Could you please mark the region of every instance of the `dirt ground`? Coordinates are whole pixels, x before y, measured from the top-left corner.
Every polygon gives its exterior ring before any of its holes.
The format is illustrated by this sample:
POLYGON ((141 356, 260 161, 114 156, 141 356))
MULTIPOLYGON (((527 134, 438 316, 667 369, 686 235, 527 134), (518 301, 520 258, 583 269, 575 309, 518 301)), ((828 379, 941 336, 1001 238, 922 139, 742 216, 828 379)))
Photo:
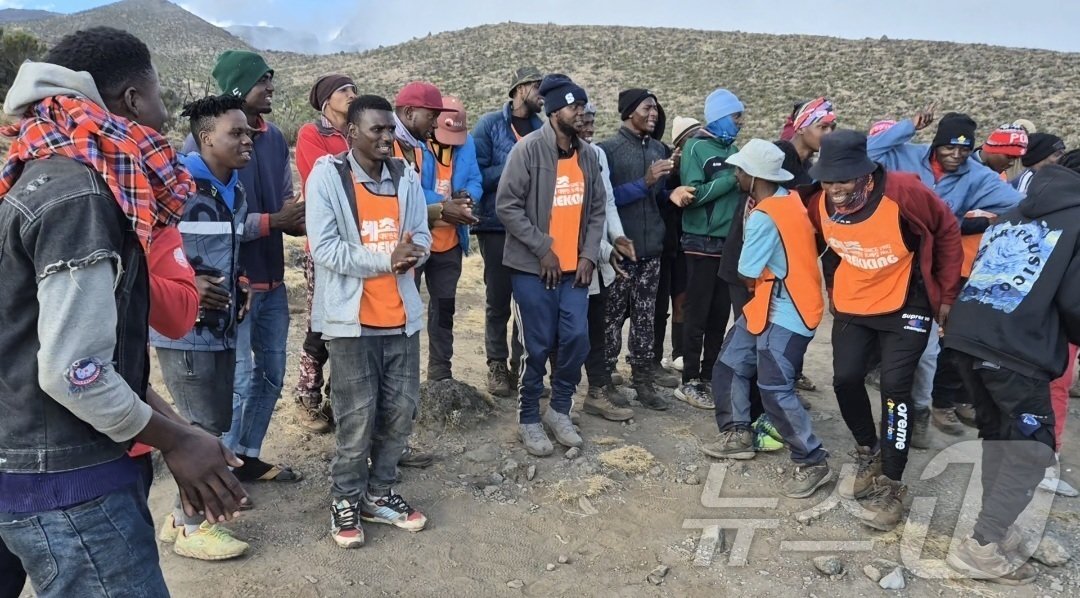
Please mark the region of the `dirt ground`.
MULTIPOLYGON (((775 497, 790 464, 786 451, 759 454, 756 459, 726 467, 701 454, 697 448, 716 434, 712 414, 676 401, 668 412, 651 412, 634 403, 638 417, 624 425, 582 415, 581 431, 586 443, 577 459, 567 460, 562 449, 545 459, 528 456, 516 440, 515 400, 498 399, 496 415, 473 429, 446 431, 419 428, 416 444, 439 455, 437 462, 426 470, 406 470, 398 491, 430 518, 427 530, 414 534, 386 526, 366 525, 367 544, 359 550, 341 550, 329 537, 328 465, 334 437, 310 434, 298 424, 292 396, 304 323, 302 275, 294 268, 288 273, 293 316, 285 394, 278 405, 264 449, 264 459, 292 465, 307 476, 298 484, 259 483, 248 487, 257 506, 229 527, 252 546, 245 558, 209 564, 180 557, 162 545, 161 562, 172 594, 183 597, 350 596, 734 596, 868 596, 886 592, 864 574, 864 567, 880 557, 905 564, 906 589, 891 592, 903 596, 975 595, 1028 596, 1078 595, 1080 569, 1074 559, 1056 569, 1041 565, 1036 584, 1015 589, 937 576, 957 520, 969 523, 978 506, 962 505, 973 467, 955 463, 936 476, 923 472, 929 460, 949 445, 975 439, 974 433, 951 439, 932 429, 933 450, 913 450, 905 478, 921 514, 899 529, 885 534, 866 529, 843 504, 828 509, 833 485, 802 501, 775 497), (845 572, 829 577, 815 569, 814 556, 836 555, 845 572), (803 524, 807 510, 819 505, 822 513, 803 524), (751 542, 744 528, 753 525, 759 527, 751 542), (668 566, 666 577, 653 570, 668 566)), ((484 389, 482 261, 477 254, 466 259, 459 290, 454 377, 484 389)), ((810 396, 815 429, 831 452, 834 470, 851 463, 852 439, 841 418, 831 391, 830 324, 826 321, 810 346, 805 371, 820 388, 810 396)), ((1028 514, 1069 549, 1080 539, 1080 499, 1053 498, 1039 492, 1028 514)), ((150 504, 158 522, 169 511, 175 490, 166 474, 155 483, 150 504)), ((1065 443, 1063 476, 1076 484, 1076 442, 1065 443)), ((300 246, 292 244, 290 252, 297 259, 300 246)))

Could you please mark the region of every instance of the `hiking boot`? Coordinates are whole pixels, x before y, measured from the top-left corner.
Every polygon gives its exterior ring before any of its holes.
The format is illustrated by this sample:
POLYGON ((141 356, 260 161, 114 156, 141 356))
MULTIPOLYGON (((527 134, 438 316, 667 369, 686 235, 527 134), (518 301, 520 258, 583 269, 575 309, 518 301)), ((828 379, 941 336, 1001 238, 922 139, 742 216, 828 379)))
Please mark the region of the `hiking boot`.
POLYGON ((784 443, 775 439, 763 431, 753 431, 753 447, 756 452, 771 452, 781 450, 785 447, 784 443))
POLYGON ((178 555, 199 560, 212 561, 226 560, 238 557, 245 553, 250 545, 235 538, 224 527, 204 521, 195 532, 189 535, 184 527, 179 528, 174 544, 174 552, 178 555))
POLYGON ((1024 547, 1025 539, 1018 526, 1014 524, 1008 527, 1002 540, 998 543, 1001 550, 1007 557, 1017 556, 1019 558, 1024 558, 1019 556, 1019 551, 1024 547))
POLYGON ((796 390, 799 390, 809 392, 813 392, 817 390, 816 384, 806 376, 804 374, 800 374, 796 380, 795 385, 796 390))
POLYGON ((166 518, 158 534, 158 540, 163 543, 170 544, 175 542, 183 525, 177 526, 174 515, 173 513, 169 513, 166 518))
POLYGON ((782 436, 772 423, 766 414, 761 414, 751 427, 756 432, 766 434, 774 440, 781 443, 783 440, 782 436))
POLYGON ((964 428, 957 417, 954 408, 931 408, 932 424, 941 431, 947 434, 956 436, 964 434, 964 428))
POLYGON ((569 416, 558 412, 550 408, 542 416, 542 424, 550 430, 559 444, 569 448, 576 447, 580 447, 583 443, 582 439, 575 429, 569 416))
POLYGON ((874 481, 874 486, 867 496, 868 500, 864 505, 864 511, 860 516, 866 526, 882 531, 890 531, 896 527, 902 519, 904 508, 903 501, 907 493, 907 487, 902 482, 892 480, 883 475, 879 475, 874 481))
POLYGON ((634 413, 632 409, 614 405, 608 398, 604 388, 589 387, 583 406, 583 411, 588 414, 598 416, 611 421, 624 421, 634 418, 634 413))
POLYGON ((332 412, 329 401, 324 401, 319 407, 309 407, 306 403, 302 403, 303 412, 299 419, 302 426, 307 430, 313 433, 320 434, 324 434, 332 431, 332 412))
POLYGON ((755 455, 752 431, 746 428, 733 428, 719 433, 717 441, 700 447, 703 453, 713 458, 744 460, 752 459, 755 455))
POLYGON ((634 367, 632 374, 633 389, 636 393, 636 397, 639 403, 648 408, 654 410, 666 410, 670 408, 670 403, 659 393, 655 387, 655 370, 650 366, 634 367))
POLYGON ((675 390, 674 395, 676 398, 687 403, 692 406, 700 409, 711 410, 715 409, 715 404, 713 398, 707 391, 705 385, 698 380, 693 380, 684 384, 675 390))
POLYGON ((631 406, 630 402, 614 383, 609 383, 603 387, 603 391, 604 395, 611 404, 617 407, 628 408, 631 406))
POLYGON ((348 549, 362 547, 365 541, 365 535, 358 518, 359 502, 350 501, 346 499, 342 499, 331 504, 331 536, 340 547, 348 549))
POLYGON ((925 449, 930 448, 929 431, 930 409, 913 409, 912 412, 911 438, 910 443, 913 448, 920 449, 925 449))
POLYGON ((960 422, 969 427, 976 428, 978 427, 975 420, 976 416, 974 405, 966 403, 958 403, 954 405, 954 411, 956 416, 960 422))
POLYGON ((501 361, 490 361, 488 365, 489 369, 487 381, 487 389, 490 394, 500 397, 510 397, 512 392, 511 378, 510 373, 505 362, 501 361))
POLYGON ((812 409, 812 404, 800 391, 796 389, 795 394, 801 405, 804 409, 808 411, 812 409))
POLYGON ((553 451, 553 447, 544 430, 542 424, 538 423, 530 424, 519 424, 518 434, 527 452, 532 455, 540 457, 549 456, 553 451))
POLYGON ((1029 563, 1018 564, 1012 563, 999 544, 992 543, 982 546, 973 538, 969 537, 960 543, 955 551, 950 552, 946 559, 949 566, 968 577, 1005 585, 1025 585, 1034 581, 1037 576, 1037 570, 1029 563))
POLYGON ((820 488, 834 479, 834 473, 828 465, 827 460, 820 463, 812 465, 799 465, 794 467, 790 478, 784 485, 782 491, 785 497, 802 499, 810 497, 820 488))
POLYGON ((626 378, 620 373, 617 371, 613 371, 611 374, 611 383, 616 386, 626 386, 627 382, 626 378))
POLYGON ((658 364, 654 364, 651 366, 653 374, 653 384, 659 387, 675 389, 681 384, 681 376, 674 374, 668 372, 658 364))
POLYGON ((432 453, 426 453, 415 450, 407 445, 399 459, 398 465, 402 467, 417 468, 427 468, 434 462, 435 458, 432 453))
POLYGON ((424 514, 414 509, 399 495, 390 490, 388 494, 373 501, 365 494, 361 499, 359 505, 360 519, 367 522, 387 524, 413 532, 420 532, 426 525, 427 519, 424 514))
POLYGON ((874 480, 883 473, 880 458, 880 450, 873 452, 870 447, 859 446, 848 454, 856 460, 857 467, 855 475, 841 480, 838 486, 838 491, 841 497, 848 499, 856 499, 865 497, 873 488, 874 480))

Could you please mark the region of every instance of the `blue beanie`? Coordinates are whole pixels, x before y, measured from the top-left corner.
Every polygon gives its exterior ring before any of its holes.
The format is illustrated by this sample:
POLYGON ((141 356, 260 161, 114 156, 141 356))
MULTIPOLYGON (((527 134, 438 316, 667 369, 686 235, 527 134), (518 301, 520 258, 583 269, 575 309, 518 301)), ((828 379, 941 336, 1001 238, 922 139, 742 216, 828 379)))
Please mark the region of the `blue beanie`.
POLYGON ((744 111, 744 105, 733 93, 725 89, 720 88, 709 94, 706 99, 704 109, 705 123, 711 123, 724 117, 732 115, 744 111))
POLYGON ((540 84, 539 93, 543 97, 545 113, 549 115, 567 106, 579 101, 588 103, 588 98, 585 90, 573 82, 568 76, 561 74, 549 74, 544 77, 540 84))

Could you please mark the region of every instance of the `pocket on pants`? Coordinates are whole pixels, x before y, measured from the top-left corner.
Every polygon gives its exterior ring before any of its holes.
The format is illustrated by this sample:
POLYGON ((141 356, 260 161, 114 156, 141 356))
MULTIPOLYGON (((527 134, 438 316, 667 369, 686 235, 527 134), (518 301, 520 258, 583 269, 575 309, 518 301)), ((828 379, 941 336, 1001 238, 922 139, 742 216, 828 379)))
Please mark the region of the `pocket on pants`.
POLYGON ((47 537, 41 524, 39 516, 34 516, 28 519, 4 523, 0 523, 0 536, 10 551, 16 555, 32 555, 34 565, 26 572, 35 591, 39 593, 44 592, 56 578, 58 574, 58 567, 50 549, 47 537))

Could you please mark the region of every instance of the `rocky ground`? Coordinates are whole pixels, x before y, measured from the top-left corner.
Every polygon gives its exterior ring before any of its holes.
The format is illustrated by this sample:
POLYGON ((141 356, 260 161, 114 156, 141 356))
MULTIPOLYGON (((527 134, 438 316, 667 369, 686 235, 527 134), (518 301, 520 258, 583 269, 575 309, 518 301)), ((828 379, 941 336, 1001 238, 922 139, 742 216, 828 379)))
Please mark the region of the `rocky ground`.
MULTIPOLYGON (((235 562, 207 563, 183 559, 163 545, 160 560, 175 596, 678 596, 847 596, 894 595, 1064 596, 1080 594, 1080 567, 1068 556, 1080 536, 1080 499, 1054 498, 1039 492, 1026 520, 1033 546, 1045 526, 1046 538, 1038 550, 1040 576, 1034 585, 1015 589, 950 578, 943 561, 955 528, 969 526, 977 509, 978 477, 969 485, 974 434, 949 438, 934 430, 932 450, 913 450, 906 476, 913 508, 907 524, 890 533, 873 532, 859 523, 857 506, 834 497, 832 485, 804 501, 776 497, 790 464, 785 450, 735 464, 716 463, 698 450, 716 434, 712 414, 675 401, 671 410, 658 414, 635 405, 636 419, 623 425, 582 415, 583 448, 536 459, 526 454, 515 438, 515 401, 472 394, 461 387, 429 389, 424 409, 436 403, 446 414, 424 414, 414 442, 440 456, 430 469, 406 470, 398 491, 431 519, 427 530, 414 534, 383 526, 367 525, 367 544, 359 550, 340 550, 329 537, 327 468, 333 447, 333 436, 312 435, 299 425, 291 396, 302 333, 302 280, 297 272, 289 272, 294 311, 286 392, 277 410, 264 451, 265 459, 292 465, 307 476, 297 484, 260 483, 249 486, 256 506, 230 527, 252 546, 249 554, 235 562)), ((478 256, 466 259, 456 322, 455 378, 484 388, 482 265, 478 256)), ((825 322, 809 350, 806 372, 821 389, 810 394, 815 428, 832 454, 831 463, 838 471, 853 460, 846 454, 853 444, 831 393, 829 322, 825 322)), ((158 520, 168 512, 175 492, 166 474, 155 484, 150 505, 158 520)), ((1063 477, 1075 483, 1075 442, 1066 442, 1063 477)))

